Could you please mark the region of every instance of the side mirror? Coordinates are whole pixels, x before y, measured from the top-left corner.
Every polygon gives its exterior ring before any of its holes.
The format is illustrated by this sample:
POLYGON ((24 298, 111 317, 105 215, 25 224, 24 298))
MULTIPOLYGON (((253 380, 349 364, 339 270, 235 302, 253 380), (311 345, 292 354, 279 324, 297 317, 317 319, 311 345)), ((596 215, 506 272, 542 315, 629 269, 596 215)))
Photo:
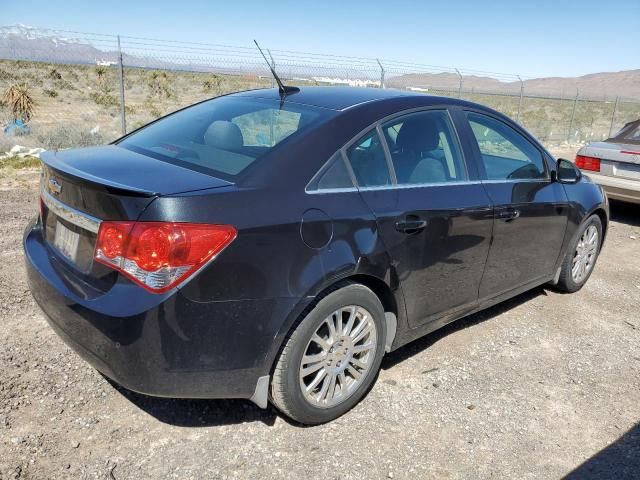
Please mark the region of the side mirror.
POLYGON ((556 180, 561 183, 565 183, 570 184, 577 183, 580 179, 582 175, 581 171, 571 162, 568 160, 560 158, 557 162, 555 176, 556 180))

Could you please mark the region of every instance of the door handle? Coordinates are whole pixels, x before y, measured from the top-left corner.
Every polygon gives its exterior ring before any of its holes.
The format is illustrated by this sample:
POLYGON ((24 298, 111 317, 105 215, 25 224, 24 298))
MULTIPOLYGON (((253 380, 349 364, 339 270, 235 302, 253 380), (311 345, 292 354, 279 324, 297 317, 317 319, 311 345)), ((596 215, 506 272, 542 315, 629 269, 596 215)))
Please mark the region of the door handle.
POLYGON ((402 233, 410 234, 415 233, 422 230, 427 226, 428 222, 425 220, 403 220, 405 221, 400 221, 395 224, 396 230, 402 233))
POLYGON ((509 222, 519 217, 520 216, 520 212, 518 209, 508 208, 507 209, 503 209, 498 212, 496 216, 500 219, 506 222, 509 222))

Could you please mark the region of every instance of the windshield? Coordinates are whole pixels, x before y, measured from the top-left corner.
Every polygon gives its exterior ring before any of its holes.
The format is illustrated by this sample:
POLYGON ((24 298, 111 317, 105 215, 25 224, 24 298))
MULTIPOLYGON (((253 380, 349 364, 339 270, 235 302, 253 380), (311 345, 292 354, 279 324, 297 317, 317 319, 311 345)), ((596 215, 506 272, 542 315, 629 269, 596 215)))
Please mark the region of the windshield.
POLYGON ((255 161, 268 153, 282 141, 307 129, 311 126, 332 115, 332 111, 308 106, 286 103, 281 106, 279 101, 244 97, 227 96, 214 99, 188 108, 159 120, 121 140, 119 146, 171 163, 195 170, 227 178, 234 178, 255 161))

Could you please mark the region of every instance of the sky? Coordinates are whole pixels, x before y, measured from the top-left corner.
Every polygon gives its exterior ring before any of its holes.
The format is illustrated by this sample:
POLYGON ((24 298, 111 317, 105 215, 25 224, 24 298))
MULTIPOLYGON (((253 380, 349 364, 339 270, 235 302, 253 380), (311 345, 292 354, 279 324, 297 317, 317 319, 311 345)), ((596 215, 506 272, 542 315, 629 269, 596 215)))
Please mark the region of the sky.
POLYGON ((525 0, 443 1, 394 0, 376 1, 323 0, 319 1, 260 0, 220 1, 185 0, 98 1, 82 0, 0 0, 0 25, 24 24, 37 27, 242 46, 251 46, 254 38, 270 49, 371 57, 489 72, 516 74, 528 77, 553 76, 574 76, 604 71, 640 69, 640 0, 602 1, 525 0))

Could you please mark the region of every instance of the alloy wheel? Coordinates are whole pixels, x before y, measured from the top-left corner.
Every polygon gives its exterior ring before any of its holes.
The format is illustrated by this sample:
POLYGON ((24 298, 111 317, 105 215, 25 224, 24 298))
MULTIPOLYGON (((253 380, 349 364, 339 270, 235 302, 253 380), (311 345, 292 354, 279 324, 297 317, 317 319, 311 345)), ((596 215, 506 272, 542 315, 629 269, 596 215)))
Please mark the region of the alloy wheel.
POLYGON ((332 407, 346 400, 355 392, 368 373, 375 358, 377 339, 376 325, 370 312, 359 306, 351 305, 340 308, 324 319, 312 336, 306 347, 299 369, 299 384, 305 399, 314 406, 324 408, 332 407))
POLYGON ((572 262, 572 278, 574 282, 581 283, 587 276, 593 267, 597 256, 599 244, 599 234, 596 226, 590 225, 583 233, 578 243, 572 262))

